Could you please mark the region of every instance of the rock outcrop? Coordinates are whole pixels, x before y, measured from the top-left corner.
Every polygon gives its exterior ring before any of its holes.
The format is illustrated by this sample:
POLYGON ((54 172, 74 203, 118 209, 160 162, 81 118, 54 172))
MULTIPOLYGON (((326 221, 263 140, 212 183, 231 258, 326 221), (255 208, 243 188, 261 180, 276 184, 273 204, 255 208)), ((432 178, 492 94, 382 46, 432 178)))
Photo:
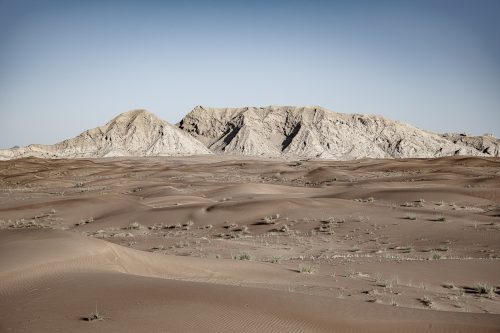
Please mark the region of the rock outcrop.
POLYGON ((498 156, 498 150, 484 150, 482 146, 476 146, 459 141, 454 142, 437 134, 379 116, 335 113, 319 107, 303 107, 281 106, 233 108, 215 109, 198 106, 184 117, 178 126, 202 142, 214 153, 234 154, 241 155, 292 156, 339 159, 345 160, 363 158, 427 158, 454 155, 498 156))
POLYGON ((145 110, 133 110, 119 115, 103 126, 88 130, 75 137, 53 145, 40 145, 36 144, 7 150, 0 150, 0 159, 8 159, 32 156, 43 158, 92 158, 122 156, 150 156, 208 154, 212 153, 204 145, 185 132, 145 110))
POLYGON ((497 157, 500 156, 500 140, 496 138, 491 134, 487 134, 480 136, 471 136, 464 133, 447 133, 442 135, 443 137, 456 144, 472 148, 488 156, 493 156, 497 157))
POLYGON ((92 158, 122 156, 160 156, 206 154, 223 154, 295 158, 299 157, 347 160, 363 158, 427 158, 456 155, 487 156, 499 156, 500 140, 488 135, 475 137, 462 134, 437 134, 379 116, 335 113, 319 107, 272 106, 264 107, 228 108, 219 109, 196 106, 176 127, 145 110, 136 110, 120 114, 104 126, 88 130, 75 137, 53 145, 32 145, 4 150, 0 150, 0 159, 9 159, 32 156, 43 158, 92 158))

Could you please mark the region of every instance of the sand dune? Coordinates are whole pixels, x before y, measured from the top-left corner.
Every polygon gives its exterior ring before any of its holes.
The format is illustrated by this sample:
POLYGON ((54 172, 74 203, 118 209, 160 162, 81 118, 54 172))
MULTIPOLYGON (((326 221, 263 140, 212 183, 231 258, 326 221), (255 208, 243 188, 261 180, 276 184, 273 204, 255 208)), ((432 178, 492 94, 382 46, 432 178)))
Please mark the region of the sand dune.
POLYGON ((0 291, 3 301, 1 306, 3 314, 11 312, 12 307, 21 306, 25 314, 21 317, 0 316, 4 326, 17 325, 28 331, 52 331, 54 327, 74 331, 88 331, 88 323, 79 322, 78 312, 84 313, 96 303, 110 319, 91 330, 103 331, 116 330, 130 332, 139 330, 158 331, 258 331, 330 331, 334 326, 338 331, 361 332, 388 332, 395 331, 419 332, 423 329, 435 332, 469 332, 496 332, 499 321, 497 315, 444 313, 436 314, 431 311, 396 309, 390 306, 366 304, 317 296, 289 293, 235 285, 259 283, 273 284, 288 281, 293 273, 278 267, 255 263, 226 262, 164 256, 133 250, 99 240, 87 239, 69 233, 45 230, 21 230, 17 231, 3 231, 0 260, 2 285, 0 291))
POLYGON ((7 332, 111 332, 256 332, 500 332, 500 237, 499 216, 500 160, 490 158, 460 158, 389 160, 366 160, 339 162, 320 160, 298 162, 277 159, 195 156, 182 158, 116 158, 89 160, 61 160, 25 159, 0 162, 0 332, 7 332), (89 322, 81 319, 95 310, 96 305, 104 320, 89 322))

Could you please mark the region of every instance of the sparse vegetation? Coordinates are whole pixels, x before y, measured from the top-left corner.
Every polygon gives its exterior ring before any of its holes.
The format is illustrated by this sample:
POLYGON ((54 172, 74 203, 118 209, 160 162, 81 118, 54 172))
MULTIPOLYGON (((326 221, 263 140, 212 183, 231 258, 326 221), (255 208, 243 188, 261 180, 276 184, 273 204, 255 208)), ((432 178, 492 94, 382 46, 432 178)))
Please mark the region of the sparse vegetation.
POLYGON ((195 223, 191 220, 188 221, 182 224, 183 227, 188 227, 193 225, 195 223))
POLYGON ((412 246, 410 245, 407 245, 403 246, 397 246, 393 249, 398 250, 399 250, 403 252, 404 253, 409 253, 413 251, 414 250, 412 246))
POLYGON ((477 282, 472 288, 472 290, 479 295, 486 296, 486 297, 491 299, 495 298, 495 287, 484 282, 477 282))
POLYGON ((274 224, 279 220, 280 216, 280 214, 276 213, 278 214, 276 214, 269 216, 264 216, 261 221, 260 221, 255 224, 265 224, 267 225, 274 224))
POLYGON ((94 218, 93 217, 89 217, 89 218, 82 220, 79 222, 75 224, 75 226, 79 226, 87 224, 94 222, 94 218))
POLYGON ((375 201, 376 200, 372 197, 369 197, 364 199, 362 198, 358 198, 354 199, 354 201, 359 202, 367 203, 367 202, 371 203, 375 201))
POLYGON ((418 217, 414 214, 408 214, 403 218, 410 220, 416 220, 417 218, 418 217))
POLYGON ((134 222, 130 224, 124 229, 131 230, 138 230, 142 228, 142 225, 137 222, 134 222))
POLYGON ((241 253, 237 255, 233 256, 233 259, 238 260, 250 260, 252 259, 250 255, 251 254, 249 254, 245 252, 241 253))
POLYGON ((441 286, 447 289, 456 289, 456 287, 454 283, 445 283, 441 286))
POLYGON ((432 260, 439 260, 443 258, 444 257, 440 254, 436 252, 432 252, 431 257, 432 260))
POLYGON ((24 220, 26 219, 21 219, 17 220, 12 223, 11 224, 9 219, 9 228, 15 229, 32 228, 50 228, 50 227, 41 223, 36 219, 24 220))
POLYGON ((104 320, 104 318, 99 312, 96 304, 95 312, 94 312, 87 316, 82 318, 85 321, 92 322, 96 321, 100 321, 104 320))
POLYGON ((314 266, 306 264, 300 264, 299 267, 298 271, 301 273, 312 274, 314 274, 317 270, 314 266))
MULTIPOLYGON (((253 268, 256 278, 264 288, 292 289, 296 292, 335 298, 340 289, 342 297, 357 302, 378 302, 391 309, 390 305, 432 310, 497 313, 500 285, 496 283, 495 268, 500 255, 495 242, 500 227, 494 202, 454 194, 462 180, 448 175, 450 169, 445 158, 433 166, 434 161, 404 163, 390 160, 390 170, 372 167, 372 161, 342 163, 326 161, 309 162, 301 168, 288 167, 295 161, 262 161, 228 159, 222 163, 202 163, 199 170, 192 160, 183 169, 176 166, 179 159, 152 158, 143 164, 120 159, 119 163, 100 169, 108 161, 73 170, 72 162, 61 170, 45 170, 35 179, 33 189, 23 187, 32 175, 27 171, 21 176, 13 176, 0 182, 0 196, 4 201, 0 229, 48 227, 72 232, 77 237, 106 239, 118 251, 124 251, 121 245, 134 248, 132 260, 144 260, 146 274, 151 256, 155 274, 168 274, 169 269, 158 266, 172 255, 176 261, 199 262, 208 267, 216 264, 224 269, 253 268), (452 185, 445 191, 429 191, 433 182, 442 176, 452 185), (273 274, 295 274, 289 281, 275 282, 273 274), (435 205, 441 198, 457 201, 458 211, 453 211, 449 202, 435 205), (74 208, 74 203, 91 201, 110 205, 91 204, 74 208), (122 177, 118 183, 114 180, 116 164, 122 177), (481 267, 481 274, 469 274, 465 271, 481 267), (233 196, 230 202, 220 203, 222 196, 233 196), (57 193, 65 188, 67 197, 61 199, 57 193), (72 188, 77 180, 82 180, 81 189, 72 188), (330 183, 335 175, 343 180, 330 183), (414 170, 415 165, 425 165, 422 169, 414 170), (377 195, 377 200, 371 200, 368 195, 377 195), (68 172, 59 178, 56 172, 68 172), (182 203, 179 207, 172 206, 175 201, 182 203), (428 195, 428 202, 418 197, 428 195), (107 188, 100 193, 100 187, 105 184, 107 188), (439 270, 444 265, 450 271, 439 270), (242 162, 246 168, 236 167, 242 162)), ((486 166, 471 168, 467 178, 488 196, 494 187, 489 177, 500 176, 495 164, 478 159, 471 164, 486 166)), ((49 230, 4 230, 6 234, 25 235, 60 233, 49 230)), ((213 282, 237 283, 243 286, 257 286, 251 281, 239 281, 215 274, 213 282)), ((100 304, 106 318, 101 324, 81 323, 90 328, 108 324, 108 305, 100 304)), ((86 321, 101 321, 103 314, 96 312, 86 317, 86 321)), ((92 311, 93 298, 89 308, 77 311, 76 320, 92 311)), ((440 315, 428 310, 423 316, 440 315)), ((453 158, 453 164, 461 159, 453 158)))
POLYGON ((424 305, 428 307, 431 307, 433 303, 431 298, 427 296, 424 296, 418 300, 424 305))
POLYGON ((270 262, 273 263, 278 263, 280 262, 282 258, 279 256, 273 256, 272 258, 271 256, 270 262))

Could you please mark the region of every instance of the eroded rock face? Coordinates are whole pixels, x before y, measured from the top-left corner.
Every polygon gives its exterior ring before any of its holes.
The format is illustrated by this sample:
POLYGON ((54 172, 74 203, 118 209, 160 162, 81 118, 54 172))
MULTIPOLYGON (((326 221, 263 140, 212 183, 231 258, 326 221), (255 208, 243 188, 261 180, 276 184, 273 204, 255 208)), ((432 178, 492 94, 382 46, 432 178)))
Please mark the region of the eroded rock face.
POLYGON ((8 159, 32 156, 44 158, 91 158, 121 156, 151 156, 174 155, 207 154, 211 153, 204 145, 185 132, 145 110, 133 110, 119 115, 103 126, 88 130, 75 137, 53 145, 34 145, 6 150, 0 150, 0 158, 8 159))
POLYGON ((403 158, 418 157, 425 158, 455 155, 474 155, 495 156, 484 152, 471 145, 451 141, 437 134, 422 130, 409 125, 377 116, 335 113, 319 107, 304 107, 282 106, 234 108, 215 109, 198 106, 178 124, 180 128, 197 138, 215 153, 276 156, 296 156, 341 159, 376 158, 403 158))
POLYGON ((486 156, 492 156, 496 157, 500 156, 500 140, 491 135, 474 136, 470 136, 464 133, 448 133, 441 135, 446 139, 456 144, 472 148, 482 153, 486 156))
POLYGON ((378 116, 335 113, 320 107, 277 106, 216 109, 197 106, 176 127, 145 110, 133 110, 119 115, 103 126, 88 130, 75 137, 53 145, 32 145, 0 151, 0 159, 10 159, 31 156, 45 158, 92 158, 122 156, 158 156, 208 154, 214 153, 221 154, 246 155, 295 158, 299 157, 337 159, 346 160, 364 158, 428 158, 455 155, 488 156, 499 156, 499 140, 491 136, 468 136, 464 134, 436 134, 378 116))

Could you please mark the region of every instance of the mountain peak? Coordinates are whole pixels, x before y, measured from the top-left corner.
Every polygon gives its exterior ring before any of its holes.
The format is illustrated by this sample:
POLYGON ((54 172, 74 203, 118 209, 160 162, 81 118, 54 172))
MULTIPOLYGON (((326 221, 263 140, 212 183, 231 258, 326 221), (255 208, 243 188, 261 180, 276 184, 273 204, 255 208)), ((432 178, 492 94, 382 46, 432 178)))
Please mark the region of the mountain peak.
POLYGON ((0 151, 0 158, 16 158, 28 156, 51 158, 91 158, 121 156, 162 156, 177 155, 210 154, 211 152, 201 143, 188 134, 158 117, 154 114, 144 109, 137 109, 122 113, 115 117, 105 125, 88 130, 75 137, 53 145, 33 145, 13 150, 0 151))
POLYGON ((131 123, 133 122, 137 119, 146 119, 158 121, 158 122, 162 122, 163 120, 159 118, 159 117, 145 109, 135 109, 133 110, 121 113, 112 119, 108 124, 117 123, 131 123))
POLYGON ((484 148, 483 141, 472 143, 468 141, 449 140, 437 134, 422 130, 406 124, 379 116, 336 113, 319 106, 269 106, 265 107, 218 108, 197 107, 182 119, 178 126, 202 142, 215 153, 243 155, 295 156, 340 159, 377 158, 425 158, 455 155, 498 156, 498 141, 489 140, 488 147, 484 148))
POLYGON ((260 155, 276 157, 307 157, 345 160, 363 158, 428 158, 455 155, 500 156, 500 140, 490 136, 473 137, 465 134, 454 134, 440 135, 379 116, 336 113, 319 106, 280 106, 225 108, 214 108, 198 105, 175 126, 144 109, 137 109, 119 114, 106 124, 86 131, 75 137, 53 145, 35 145, 7 150, 0 150, 0 160, 32 156, 47 158, 91 158, 117 156, 158 156, 204 154, 260 155))

